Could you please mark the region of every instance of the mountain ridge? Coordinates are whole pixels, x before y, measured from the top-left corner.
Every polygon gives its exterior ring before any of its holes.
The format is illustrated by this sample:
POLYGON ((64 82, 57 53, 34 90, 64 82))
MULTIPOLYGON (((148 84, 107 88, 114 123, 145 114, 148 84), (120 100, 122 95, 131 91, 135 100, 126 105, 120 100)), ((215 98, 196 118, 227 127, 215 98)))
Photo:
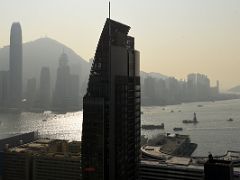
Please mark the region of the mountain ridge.
MULTIPOLYGON (((41 38, 31 41, 23 43, 23 82, 25 86, 27 79, 31 78, 35 78, 39 81, 40 72, 42 67, 45 66, 49 67, 52 81, 51 85, 53 90, 56 76, 56 71, 58 67, 58 63, 60 55, 64 52, 68 55, 69 60, 69 64, 72 73, 77 74, 82 78, 80 79, 85 79, 88 74, 89 70, 89 63, 80 56, 69 47, 53 39, 44 37, 46 38, 41 38)), ((5 46, 2 48, 0 48, 0 70, 9 70, 9 46, 5 46)))
MULTIPOLYGON (((80 79, 80 89, 86 88, 86 84, 87 82, 92 61, 89 62, 84 59, 73 50, 71 48, 56 40, 48 37, 44 37, 23 43, 23 81, 25 86, 28 79, 32 78, 36 78, 37 82, 39 81, 40 73, 42 66, 46 66, 50 68, 51 80, 51 87, 53 91, 55 87, 56 72, 58 67, 58 63, 60 55, 64 52, 68 55, 69 63, 70 68, 72 73, 79 75, 80 79)), ((9 69, 9 45, 0 48, 0 71, 9 69)), ((160 73, 154 72, 146 73, 148 72, 141 71, 141 76, 142 80, 150 76, 154 78, 165 79, 169 77, 160 73)))
POLYGON ((236 85, 238 86, 235 86, 229 89, 228 92, 231 92, 240 93, 240 85, 236 85))

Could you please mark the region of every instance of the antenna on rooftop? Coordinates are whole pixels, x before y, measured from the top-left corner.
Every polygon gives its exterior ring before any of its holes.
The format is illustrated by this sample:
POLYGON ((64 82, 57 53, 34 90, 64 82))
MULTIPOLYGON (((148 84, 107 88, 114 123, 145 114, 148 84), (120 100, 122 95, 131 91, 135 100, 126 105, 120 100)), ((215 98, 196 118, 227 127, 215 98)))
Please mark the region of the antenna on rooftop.
POLYGON ((111 4, 109 0, 109 18, 110 20, 111 10, 111 4))

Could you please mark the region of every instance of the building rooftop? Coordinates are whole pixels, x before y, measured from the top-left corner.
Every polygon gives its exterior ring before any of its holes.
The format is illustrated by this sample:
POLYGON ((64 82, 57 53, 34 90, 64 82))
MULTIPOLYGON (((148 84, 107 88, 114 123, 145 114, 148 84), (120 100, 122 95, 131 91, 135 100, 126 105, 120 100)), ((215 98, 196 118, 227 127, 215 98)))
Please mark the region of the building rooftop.
POLYGON ((48 139, 39 139, 30 143, 21 145, 17 147, 11 148, 8 149, 7 152, 14 153, 25 153, 37 156, 42 156, 60 158, 66 158, 64 157, 70 158, 68 157, 75 158, 80 158, 80 145, 81 145, 79 141, 70 142, 66 140, 48 139), (74 152, 71 151, 71 148, 72 144, 79 147, 74 149, 74 152))
MULTIPOLYGON (((162 152, 161 151, 161 147, 157 146, 143 146, 141 149, 143 157, 144 157, 141 162, 143 164, 149 165, 164 166, 168 167, 170 166, 180 168, 180 167, 185 168, 201 169, 202 171, 204 168, 204 164, 208 159, 208 157, 183 157, 166 154, 162 152)), ((234 166, 234 171, 239 172, 240 172, 240 151, 227 151, 227 153, 221 156, 214 156, 214 159, 219 160, 226 160, 233 161, 234 166)))

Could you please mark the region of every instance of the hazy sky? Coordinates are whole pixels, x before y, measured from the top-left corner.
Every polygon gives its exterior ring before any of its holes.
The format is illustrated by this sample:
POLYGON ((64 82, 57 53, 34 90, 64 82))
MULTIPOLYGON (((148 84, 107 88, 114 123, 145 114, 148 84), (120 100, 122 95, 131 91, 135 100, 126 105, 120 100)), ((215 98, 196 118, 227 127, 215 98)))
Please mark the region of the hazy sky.
MULTIPOLYGON (((223 89, 229 88, 240 83, 240 0, 112 0, 112 19, 122 22, 131 26, 130 35, 134 36, 136 40, 136 47, 141 53, 141 69, 148 72, 157 72, 179 78, 185 78, 188 73, 193 72, 198 72, 207 74, 212 81, 219 79, 223 89)), ((65 44, 74 50, 86 60, 94 56, 97 43, 106 18, 108 15, 108 0, 0 0, 0 47, 9 44, 9 35, 12 22, 17 21, 21 22, 23 33, 23 41, 25 42, 37 39, 41 37, 47 36, 57 40, 65 44)))

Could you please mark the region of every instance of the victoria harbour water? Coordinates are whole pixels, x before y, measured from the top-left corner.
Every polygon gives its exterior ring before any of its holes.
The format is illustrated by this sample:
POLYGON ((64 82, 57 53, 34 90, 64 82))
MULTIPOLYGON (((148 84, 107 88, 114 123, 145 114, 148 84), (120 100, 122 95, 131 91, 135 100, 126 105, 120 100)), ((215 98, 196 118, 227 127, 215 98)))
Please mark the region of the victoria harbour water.
MULTIPOLYGON (((215 155, 222 155, 228 150, 240 151, 240 100, 230 100, 226 101, 206 102, 190 103, 186 103, 179 105, 174 105, 163 107, 158 106, 150 107, 142 107, 142 124, 151 124, 158 125, 164 122, 165 126, 165 130, 142 130, 142 134, 150 138, 160 133, 174 133, 173 128, 176 127, 182 127, 184 130, 177 133, 190 135, 191 141, 198 144, 198 147, 193 155, 198 156, 207 156, 209 152, 213 153, 215 155), (188 119, 193 119, 193 112, 196 112, 199 123, 195 124, 183 124, 181 120, 188 119), (230 118, 234 118, 232 122, 226 120, 230 118)), ((31 131, 37 131, 43 137, 55 138, 73 140, 81 140, 82 123, 83 113, 80 111, 78 112, 62 114, 56 114, 48 112, 46 113, 34 113, 24 112, 20 114, 0 114, 0 139, 16 133, 23 133, 31 131)))

